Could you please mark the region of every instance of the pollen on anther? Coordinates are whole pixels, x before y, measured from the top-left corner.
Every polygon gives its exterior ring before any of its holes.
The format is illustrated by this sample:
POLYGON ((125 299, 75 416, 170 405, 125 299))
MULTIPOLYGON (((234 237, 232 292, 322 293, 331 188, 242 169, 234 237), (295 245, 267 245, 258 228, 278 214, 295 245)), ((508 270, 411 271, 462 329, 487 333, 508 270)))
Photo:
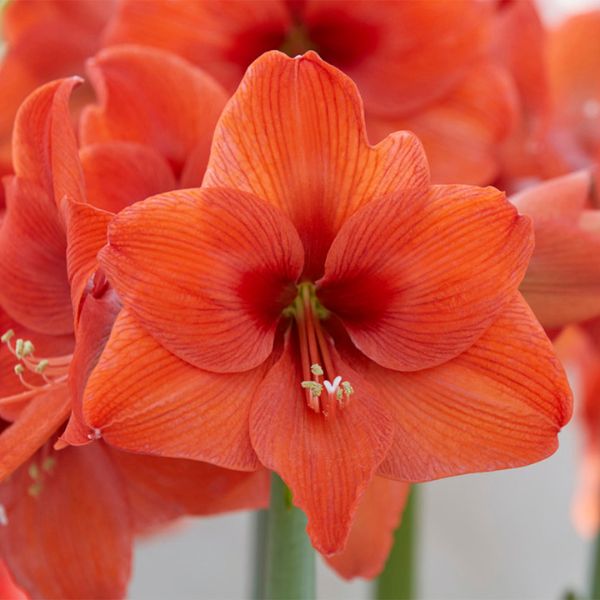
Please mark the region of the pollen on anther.
POLYGON ((0 341, 3 343, 8 343, 12 338, 15 334, 14 330, 10 329, 9 329, 0 337, 0 341))

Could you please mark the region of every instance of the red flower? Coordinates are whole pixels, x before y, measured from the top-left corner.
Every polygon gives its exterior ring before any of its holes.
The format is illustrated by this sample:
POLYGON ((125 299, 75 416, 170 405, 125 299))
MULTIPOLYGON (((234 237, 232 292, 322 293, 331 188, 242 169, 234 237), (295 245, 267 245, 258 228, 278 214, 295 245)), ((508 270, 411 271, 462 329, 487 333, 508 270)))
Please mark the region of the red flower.
POLYGON ((307 512, 312 543, 326 555, 342 550, 359 501, 374 475, 413 481, 523 465, 546 457, 556 449, 556 434, 570 415, 570 391, 550 344, 517 290, 532 251, 531 227, 496 189, 461 186, 430 186, 427 165, 418 141, 408 133, 396 133, 374 147, 367 145, 360 97, 349 79, 311 53, 295 60, 270 52, 254 63, 219 121, 203 189, 166 193, 122 211, 112 222, 100 262, 124 305, 85 391, 83 418, 107 443, 126 449, 198 459, 237 469, 253 470, 263 465, 278 472, 292 489, 295 503, 307 512))
MULTIPOLYGON (((58 452, 52 448, 71 410, 75 428, 80 414, 80 393, 100 354, 121 304, 99 270, 95 254, 106 240, 106 225, 112 214, 85 203, 86 193, 67 103, 76 79, 67 79, 51 83, 35 91, 21 107, 15 126, 14 163, 16 175, 7 180, 7 206, 0 230, 0 317, 4 348, 0 356, 2 387, 0 402, 0 505, 0 552, 17 583, 33 597, 122 597, 128 580, 133 536, 184 514, 210 514, 226 510, 264 506, 269 486, 265 471, 251 474, 223 470, 211 465, 189 461, 131 455, 102 444, 87 448, 69 448, 58 452)), ((135 181, 123 180, 124 187, 135 188, 135 181)))

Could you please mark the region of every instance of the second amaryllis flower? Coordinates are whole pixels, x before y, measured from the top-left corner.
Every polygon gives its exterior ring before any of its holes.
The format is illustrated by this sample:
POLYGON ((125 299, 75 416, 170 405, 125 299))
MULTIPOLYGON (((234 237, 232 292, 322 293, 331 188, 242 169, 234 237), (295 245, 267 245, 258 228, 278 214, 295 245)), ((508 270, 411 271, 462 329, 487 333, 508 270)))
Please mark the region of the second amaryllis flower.
POLYGON ((355 512, 366 487, 376 474, 393 479, 417 481, 470 472, 519 466, 543 459, 557 449, 557 433, 571 415, 570 391, 548 339, 517 291, 533 248, 531 225, 493 188, 430 185, 427 163, 418 140, 409 133, 395 133, 374 148, 367 144, 361 100, 352 81, 312 53, 293 59, 272 51, 254 63, 225 111, 217 128, 203 189, 166 193, 130 207, 114 219, 99 261, 125 305, 84 394, 83 417, 95 435, 118 447, 154 454, 198 459, 245 471, 265 466, 279 473, 293 491, 294 502, 307 513, 312 543, 325 555, 342 550, 355 512))

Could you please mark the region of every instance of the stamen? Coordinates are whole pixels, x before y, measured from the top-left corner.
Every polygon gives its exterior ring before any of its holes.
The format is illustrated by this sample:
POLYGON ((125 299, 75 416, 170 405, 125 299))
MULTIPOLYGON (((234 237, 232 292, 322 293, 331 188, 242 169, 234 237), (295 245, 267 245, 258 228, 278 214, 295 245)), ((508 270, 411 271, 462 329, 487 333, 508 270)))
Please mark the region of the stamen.
POLYGON ((14 330, 10 329, 4 333, 0 338, 1 343, 8 343, 15 334, 14 330))

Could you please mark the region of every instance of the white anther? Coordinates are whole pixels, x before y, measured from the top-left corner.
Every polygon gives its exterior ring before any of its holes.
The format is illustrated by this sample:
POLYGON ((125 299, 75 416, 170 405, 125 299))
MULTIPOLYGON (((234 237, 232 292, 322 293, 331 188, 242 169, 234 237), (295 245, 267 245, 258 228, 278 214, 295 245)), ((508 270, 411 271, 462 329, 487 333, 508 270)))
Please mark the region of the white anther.
POLYGON ((102 433, 100 429, 98 428, 93 428, 91 432, 86 437, 90 440, 96 440, 101 438, 102 437, 102 433))
POLYGON ((8 343, 10 340, 15 334, 14 330, 10 329, 4 333, 0 338, 1 343, 8 343))
POLYGON ((9 525, 8 524, 8 518, 4 505, 0 504, 0 525, 5 526, 9 525))
POLYGON ((332 395, 335 394, 339 386, 342 381, 342 377, 338 375, 338 377, 337 375, 332 383, 327 380, 324 381, 323 384, 328 393, 328 394, 332 395))

